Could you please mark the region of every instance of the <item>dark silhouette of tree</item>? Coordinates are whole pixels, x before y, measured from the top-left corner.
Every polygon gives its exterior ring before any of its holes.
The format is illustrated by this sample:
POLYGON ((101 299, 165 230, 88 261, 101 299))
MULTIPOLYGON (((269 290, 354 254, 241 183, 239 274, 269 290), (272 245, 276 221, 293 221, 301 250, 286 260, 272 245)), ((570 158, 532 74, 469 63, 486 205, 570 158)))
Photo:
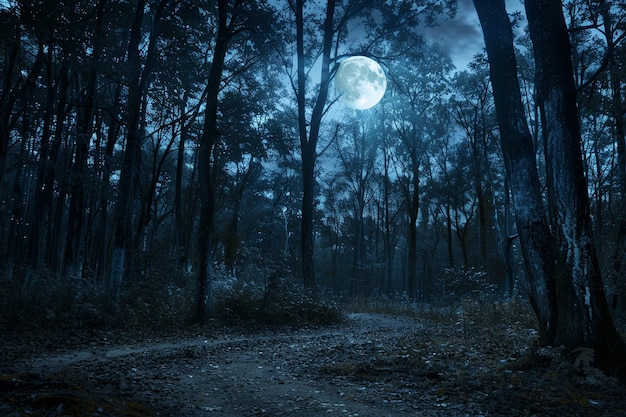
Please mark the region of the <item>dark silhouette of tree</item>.
POLYGON ((421 19, 431 23, 436 15, 445 12, 452 4, 446 1, 438 1, 418 3, 403 1, 385 5, 369 0, 340 1, 328 0, 323 9, 323 18, 315 21, 315 30, 309 31, 305 21, 306 5, 311 4, 304 0, 289 0, 289 5, 295 18, 296 46, 296 72, 292 72, 292 57, 283 57, 296 99, 298 123, 298 135, 300 142, 303 178, 302 222, 301 245, 303 280, 305 286, 312 295, 316 294, 317 283, 315 277, 314 256, 313 221, 315 193, 315 170, 322 120, 326 110, 332 74, 342 55, 364 54, 369 55, 384 50, 383 44, 394 39, 405 40, 412 27, 417 26, 421 19), (350 51, 343 51, 345 39, 351 22, 356 22, 363 26, 363 39, 353 45, 350 51), (311 90, 307 85, 311 75, 311 67, 318 60, 322 63, 313 96, 308 95, 311 90), (372 16, 375 11, 383 22, 379 23, 372 16))
POLYGON ((305 0, 292 0, 290 5, 295 15, 296 35, 296 49, 297 71, 293 87, 296 95, 298 118, 298 132, 302 161, 303 185, 301 237, 301 248, 303 279, 304 285, 311 294, 317 296, 317 284, 315 279, 314 258, 313 220, 314 208, 315 167, 319 134, 328 96, 331 77, 331 55, 335 30, 334 24, 336 0, 327 0, 322 28, 321 63, 319 92, 314 102, 313 110, 309 119, 306 114, 307 107, 306 70, 305 41, 305 19, 304 12, 305 0))
POLYGON ((623 23, 626 18, 626 10, 605 0, 594 3, 574 1, 567 4, 564 10, 569 27, 572 46, 574 68, 579 102, 579 112, 583 126, 587 131, 586 136, 596 135, 587 145, 586 165, 587 175, 591 183, 590 190, 594 211, 596 236, 605 236, 609 239, 597 239, 598 251, 603 266, 608 272, 605 277, 605 283, 613 307, 617 307, 623 294, 620 282, 625 260, 626 230, 626 135, 626 104, 623 93, 624 79, 621 68, 625 52, 623 23))
MULTIPOLYGON (((482 73, 470 74, 466 72, 462 72, 455 77, 455 96, 451 101, 452 106, 449 110, 455 121, 464 132, 467 143, 467 149, 470 159, 470 176, 473 181, 477 209, 480 256, 480 263, 472 266, 484 269, 490 282, 504 288, 513 280, 507 278, 504 266, 505 258, 503 247, 503 240, 507 239, 502 234, 496 207, 497 201, 498 189, 501 184, 497 176, 496 162, 500 157, 497 153, 493 131, 495 124, 495 117, 487 73, 483 71, 482 73)), ((513 289, 511 284, 508 289, 513 289)))
POLYGON ((581 135, 577 108, 576 87, 574 83, 570 41, 563 14, 561 3, 557 1, 543 2, 532 0, 525 3, 536 66, 537 100, 541 113, 542 136, 546 161, 550 220, 555 234, 557 299, 558 319, 557 336, 570 352, 582 346, 594 349, 596 353, 596 362, 602 369, 616 371, 626 378, 626 348, 613 324, 605 295, 603 279, 593 237, 587 184, 581 149, 581 135))
POLYGON ((251 34, 256 34, 257 49, 251 49, 252 56, 260 56, 261 47, 272 32, 268 29, 274 18, 265 6, 252 1, 239 1, 217 0, 217 29, 210 70, 207 82, 205 105, 204 122, 198 150, 198 169, 200 192, 200 213, 198 233, 198 252, 199 260, 197 270, 197 292, 195 320, 202 324, 210 314, 211 306, 211 283, 210 279, 211 257, 211 244, 213 236, 213 225, 215 213, 215 185, 214 181, 215 171, 212 167, 215 160, 212 154, 220 136, 218 125, 219 94, 223 84, 227 84, 229 80, 251 67, 253 62, 248 61, 246 53, 248 50, 246 41, 252 38, 251 34), (240 57, 244 60, 235 68, 227 68, 226 59, 229 50, 237 46, 235 42, 243 37, 240 57), (228 74, 224 73, 228 69, 228 74))
POLYGON ((98 73, 97 68, 100 62, 101 47, 103 43, 104 30, 103 25, 106 0, 99 0, 94 9, 95 15, 95 22, 92 33, 87 37, 92 39, 93 53, 90 60, 84 64, 85 86, 79 97, 79 108, 76 127, 76 148, 74 152, 74 163, 72 168, 73 174, 70 179, 70 200, 68 216, 68 225, 64 264, 65 274, 76 279, 81 279, 85 261, 87 196, 86 183, 86 178, 88 174, 88 162, 90 141, 95 129, 94 119, 96 108, 96 90, 98 83, 98 73))
POLYGON ((543 343, 550 343, 556 337, 557 313, 554 308, 556 297, 556 286, 554 278, 554 258, 551 235, 542 200, 541 189, 535 158, 533 139, 524 118, 524 107, 522 101, 517 73, 512 31, 503 1, 497 1, 497 7, 491 2, 474 0, 485 38, 485 42, 489 58, 491 79, 500 133, 500 138, 516 219, 516 224, 530 287, 530 300, 538 317, 540 336, 543 343))
POLYGON ((117 309, 124 272, 125 264, 132 264, 132 251, 130 257, 126 256, 133 250, 133 237, 130 219, 134 183, 136 178, 143 135, 142 127, 145 114, 145 96, 152 76, 152 72, 157 53, 156 44, 159 34, 158 25, 166 9, 169 5, 169 0, 162 0, 158 2, 154 10, 152 30, 149 35, 147 54, 143 62, 140 51, 140 46, 143 36, 143 22, 146 6, 146 0, 138 0, 136 5, 130 30, 127 57, 128 63, 128 89, 126 123, 127 132, 126 143, 120 176, 119 194, 114 215, 114 229, 113 252, 109 277, 109 295, 113 309, 117 309))
POLYGON ((527 171, 525 177, 536 169, 534 161, 529 155, 530 145, 519 93, 510 23, 502 0, 495 9, 492 3, 474 0, 482 24, 491 68, 491 75, 504 155, 511 184, 521 240, 526 249, 524 253, 527 266, 535 262, 543 267, 541 271, 530 271, 532 292, 531 297, 540 322, 544 343, 563 343, 571 355, 580 346, 595 349, 597 366, 624 377, 626 350, 612 322, 605 296, 601 273, 593 240, 586 179, 584 173, 580 144, 580 130, 576 105, 576 89, 574 84, 570 42, 560 2, 530 0, 525 3, 536 66, 537 100, 541 113, 541 124, 546 162, 550 225, 554 235, 550 233, 542 215, 538 225, 520 223, 519 219, 529 218, 528 213, 541 210, 539 193, 535 192, 531 198, 520 204, 523 190, 517 188, 515 174, 523 176, 524 172, 512 172, 516 165, 521 165, 527 171), (527 231, 540 236, 539 253, 529 251, 535 241, 521 234, 527 231), (526 151, 520 154, 519 147, 509 142, 514 138, 524 142, 526 151))
POLYGON ((366 208, 372 204, 374 192, 375 169, 379 147, 375 138, 365 134, 365 128, 366 124, 361 121, 362 127, 353 122, 346 127, 351 132, 344 136, 344 140, 337 143, 337 154, 339 161, 339 169, 340 181, 348 202, 346 212, 342 214, 352 222, 353 238, 353 256, 350 292, 353 297, 358 294, 364 286, 358 282, 365 279, 366 271, 365 265, 366 253, 366 208))
POLYGON ((435 48, 428 48, 420 38, 412 41, 412 50, 395 59, 394 65, 390 72, 392 98, 389 116, 392 121, 393 134, 397 135, 402 145, 399 152, 404 161, 403 175, 399 176, 405 198, 404 206, 407 210, 408 245, 407 249, 408 297, 413 300, 421 298, 418 279, 418 219, 421 202, 421 166, 429 155, 428 144, 436 141, 439 132, 434 126, 443 115, 438 107, 447 88, 447 76, 452 67, 449 57, 445 57, 435 48))

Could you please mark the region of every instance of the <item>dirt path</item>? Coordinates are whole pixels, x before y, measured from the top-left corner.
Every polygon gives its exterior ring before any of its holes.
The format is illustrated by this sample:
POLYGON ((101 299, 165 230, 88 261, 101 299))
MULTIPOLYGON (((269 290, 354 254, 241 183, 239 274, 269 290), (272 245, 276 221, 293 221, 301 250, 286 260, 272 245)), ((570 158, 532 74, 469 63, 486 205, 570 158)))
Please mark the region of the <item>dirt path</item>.
POLYGON ((131 398, 150 407, 156 416, 224 416, 283 415, 318 416, 330 413, 348 416, 403 416, 403 407, 394 407, 390 411, 388 403, 373 404, 363 386, 351 385, 344 387, 334 386, 318 376, 320 366, 334 361, 323 352, 349 351, 409 332, 419 325, 413 320, 401 317, 390 317, 368 314, 352 314, 343 324, 327 328, 297 330, 287 333, 236 334, 218 338, 192 337, 183 340, 114 346, 93 346, 86 349, 43 353, 22 358, 11 365, 11 374, 28 375, 45 375, 48 379, 65 387, 66 381, 74 383, 79 380, 83 388, 113 397, 131 398))
POLYGON ((454 320, 447 323, 371 314, 351 314, 343 324, 321 328, 269 330, 251 334, 229 331, 218 335, 188 334, 176 340, 150 340, 122 343, 101 338, 81 346, 31 346, 31 353, 14 346, 6 351, 12 362, 1 363, 0 394, 0 415, 10 417, 27 416, 173 416, 181 417, 280 416, 315 417, 324 416, 460 416, 501 415, 532 416, 536 415, 603 416, 622 415, 626 409, 621 386, 614 380, 596 375, 594 381, 559 362, 547 353, 546 360, 524 370, 523 352, 532 337, 532 330, 510 324, 497 328, 475 328, 470 321, 454 320))

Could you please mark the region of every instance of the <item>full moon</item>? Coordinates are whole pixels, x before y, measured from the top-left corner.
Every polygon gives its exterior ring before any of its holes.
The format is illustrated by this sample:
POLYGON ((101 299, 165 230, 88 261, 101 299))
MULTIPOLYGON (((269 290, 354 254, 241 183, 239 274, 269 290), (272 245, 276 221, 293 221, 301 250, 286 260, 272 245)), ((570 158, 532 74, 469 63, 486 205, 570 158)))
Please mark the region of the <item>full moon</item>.
POLYGON ((342 93, 341 97, 343 102, 350 107, 361 110, 368 109, 377 104, 382 98, 386 90, 386 77, 381 67, 375 60, 362 56, 352 56, 342 61, 336 74, 334 82, 337 89, 342 93))

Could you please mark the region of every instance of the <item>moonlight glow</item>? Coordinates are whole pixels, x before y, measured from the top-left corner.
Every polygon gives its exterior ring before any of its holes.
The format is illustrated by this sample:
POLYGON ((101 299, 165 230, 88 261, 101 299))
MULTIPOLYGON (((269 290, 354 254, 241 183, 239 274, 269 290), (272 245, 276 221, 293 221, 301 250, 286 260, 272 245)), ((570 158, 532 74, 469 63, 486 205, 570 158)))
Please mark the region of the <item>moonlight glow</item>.
POLYGON ((353 56, 342 61, 335 76, 335 86, 342 94, 342 99, 345 104, 353 108, 362 110, 370 108, 377 104, 382 98, 386 89, 386 77, 380 65, 375 61, 367 57, 361 56, 353 56))

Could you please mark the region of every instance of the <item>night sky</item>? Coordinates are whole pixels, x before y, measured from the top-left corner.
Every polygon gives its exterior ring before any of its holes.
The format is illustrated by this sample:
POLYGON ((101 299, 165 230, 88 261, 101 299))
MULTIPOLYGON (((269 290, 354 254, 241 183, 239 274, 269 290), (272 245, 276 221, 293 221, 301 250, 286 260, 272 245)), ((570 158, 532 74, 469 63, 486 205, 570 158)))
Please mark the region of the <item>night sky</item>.
MULTIPOLYGON (((473 4, 472 0, 458 0, 458 8, 456 16, 452 19, 446 18, 440 26, 432 28, 426 30, 426 34, 443 46, 445 51, 449 53, 454 63, 458 70, 464 70, 475 54, 481 52, 484 47, 484 43, 480 25, 473 4)), ((520 0, 506 0, 507 10, 510 14, 515 11, 523 11, 523 6, 520 0)))

